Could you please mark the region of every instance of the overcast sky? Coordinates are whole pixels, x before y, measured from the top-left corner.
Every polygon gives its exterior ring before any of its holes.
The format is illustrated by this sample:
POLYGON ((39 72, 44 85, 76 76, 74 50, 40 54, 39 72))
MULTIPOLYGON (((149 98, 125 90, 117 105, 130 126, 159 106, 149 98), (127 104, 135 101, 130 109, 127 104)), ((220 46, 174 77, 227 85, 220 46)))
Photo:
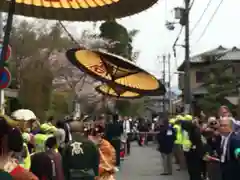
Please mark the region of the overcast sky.
MULTIPOLYGON (((165 26, 166 20, 174 20, 173 8, 179 6, 183 6, 183 0, 160 0, 156 5, 142 13, 129 17, 121 19, 118 22, 122 24, 129 29, 137 29, 141 31, 136 37, 134 43, 135 49, 141 51, 141 53, 137 63, 143 68, 160 78, 162 77, 162 66, 161 59, 157 59, 158 55, 160 58, 165 53, 172 53, 172 46, 180 30, 180 25, 176 25, 175 31, 168 31, 165 26)), ((190 36, 191 50, 191 54, 195 54, 221 45, 228 47, 236 46, 240 47, 240 23, 239 25, 240 13, 239 9, 240 5, 240 0, 223 0, 223 2, 209 26, 207 30, 198 43, 196 43, 221 0, 212 0, 211 4, 207 11, 200 22, 197 27, 190 36)), ((208 4, 209 0, 195 0, 195 1, 190 14, 190 29, 192 29, 208 4)), ((178 46, 177 51, 177 56, 176 60, 172 55, 171 63, 172 83, 172 87, 177 87, 177 75, 172 73, 176 71, 176 67, 183 61, 184 53, 184 49, 178 46)), ((67 23, 69 31, 76 34, 76 32, 80 33, 82 30, 92 28, 92 23, 67 23)), ((178 44, 183 43, 184 30, 178 44)))
MULTIPOLYGON (((175 31, 168 31, 165 26, 166 20, 174 20, 173 8, 179 6, 183 6, 183 0, 160 0, 157 4, 151 8, 137 15, 121 19, 118 22, 122 24, 129 29, 137 29, 141 31, 136 37, 134 43, 135 50, 140 50, 141 52, 138 62, 140 66, 149 71, 158 77, 162 77, 161 73, 162 69, 161 59, 157 59, 158 55, 160 57, 165 53, 172 53, 172 46, 180 30, 180 25, 176 25, 175 31)), ((190 38, 191 46, 191 54, 195 54, 200 52, 206 50, 222 45, 227 47, 240 46, 240 26, 239 21, 240 17, 240 13, 239 9, 240 5, 240 1, 236 0, 223 0, 223 2, 209 26, 206 32, 198 42, 198 40, 211 17, 221 0, 212 0, 211 4, 195 30, 191 34, 190 38)), ((208 4, 209 0, 195 0, 190 16, 190 29, 192 29, 208 4)), ((183 61, 184 53, 184 49, 178 46, 177 51, 177 60, 172 56, 171 62, 172 84, 173 88, 177 86, 177 76, 172 73, 176 71, 176 67, 183 61)), ((79 33, 83 29, 92 27, 92 23, 77 23, 79 33)), ((184 30, 178 44, 183 43, 184 30)), ((77 26, 72 24, 71 26, 76 27, 77 26)))

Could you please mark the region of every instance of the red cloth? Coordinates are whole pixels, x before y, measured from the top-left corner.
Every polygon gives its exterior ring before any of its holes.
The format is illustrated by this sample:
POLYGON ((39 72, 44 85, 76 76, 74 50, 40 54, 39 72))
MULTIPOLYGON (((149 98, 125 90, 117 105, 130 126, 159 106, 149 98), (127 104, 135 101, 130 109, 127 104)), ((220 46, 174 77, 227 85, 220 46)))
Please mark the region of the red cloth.
POLYGON ((10 174, 13 178, 15 180, 38 180, 38 179, 35 175, 21 167, 21 165, 20 167, 19 165, 15 167, 10 173, 10 174))
POLYGON ((125 151, 121 151, 120 153, 120 157, 123 158, 124 158, 125 154, 125 151))
POLYGON ((9 175, 14 176, 18 174, 23 172, 24 170, 25 169, 20 166, 18 166, 9 173, 11 174, 9 175))

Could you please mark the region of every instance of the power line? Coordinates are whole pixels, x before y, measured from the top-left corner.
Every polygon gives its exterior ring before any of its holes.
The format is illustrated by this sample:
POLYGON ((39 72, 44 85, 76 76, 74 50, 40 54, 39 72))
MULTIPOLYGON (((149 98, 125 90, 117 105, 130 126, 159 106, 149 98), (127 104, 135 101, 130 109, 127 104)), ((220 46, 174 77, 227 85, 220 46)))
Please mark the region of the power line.
POLYGON ((75 44, 79 46, 79 42, 78 44, 77 40, 75 40, 75 39, 67 29, 65 25, 60 21, 58 21, 59 24, 69 37, 75 44))
POLYGON ((176 56, 176 48, 175 48, 180 37, 183 30, 183 26, 182 26, 176 38, 172 47, 173 48, 174 56, 175 58, 176 56))
POLYGON ((213 20, 219 9, 223 2, 223 0, 221 0, 219 4, 212 15, 204 29, 202 33, 198 39, 195 44, 197 44, 202 38, 205 34, 209 26, 213 20))
POLYGON ((201 21, 206 12, 210 6, 210 5, 212 1, 213 0, 209 0, 209 1, 203 12, 195 24, 190 33, 190 37, 191 36, 193 32, 197 27, 201 21))
POLYGON ((195 2, 195 0, 192 0, 192 2, 189 8, 189 12, 193 6, 195 2))
MULTIPOLYGON (((179 39, 181 35, 183 30, 183 26, 181 26, 181 28, 174 42, 173 47, 172 45, 174 55, 175 63, 175 68, 177 68, 177 64, 178 58, 176 58, 176 46, 179 39)), ((188 10, 189 12, 191 10, 195 2, 195 0, 192 0, 191 4, 188 10)))

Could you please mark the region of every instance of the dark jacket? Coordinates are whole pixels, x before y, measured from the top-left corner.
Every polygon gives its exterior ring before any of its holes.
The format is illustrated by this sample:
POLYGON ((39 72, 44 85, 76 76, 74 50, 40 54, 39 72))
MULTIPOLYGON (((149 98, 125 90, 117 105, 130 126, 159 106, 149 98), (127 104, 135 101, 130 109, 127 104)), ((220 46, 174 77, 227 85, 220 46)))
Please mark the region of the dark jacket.
POLYGON ((210 155, 216 157, 220 157, 221 151, 221 137, 219 134, 218 136, 208 137, 207 140, 207 144, 208 148, 207 150, 210 155))
POLYGON ((166 126, 168 127, 162 127, 161 126, 160 131, 157 135, 157 139, 159 144, 159 151, 162 153, 168 154, 172 153, 175 139, 176 139, 176 134, 175 129, 170 126, 166 126))
POLYGON ((225 162, 221 164, 222 179, 225 180, 239 180, 240 160, 239 162, 240 159, 235 157, 234 151, 236 150, 234 149, 240 148, 240 137, 238 134, 232 133, 229 139, 228 145, 227 146, 227 150, 225 160, 225 162))
POLYGON ((121 124, 118 122, 115 122, 107 124, 105 134, 105 138, 109 141, 110 141, 116 138, 120 138, 121 134, 123 133, 123 129, 121 124))
POLYGON ((141 132, 148 132, 149 128, 148 130, 148 124, 145 122, 140 122, 138 126, 138 131, 141 132))
POLYGON ((204 146, 202 141, 200 128, 199 128, 194 124, 190 121, 179 121, 179 122, 181 125, 182 129, 188 132, 190 141, 192 142, 192 144, 196 146, 196 151, 201 158, 205 155, 206 149, 204 146))
POLYGON ((73 134, 73 141, 66 146, 63 151, 62 158, 65 177, 65 180, 72 180, 84 178, 90 179, 94 179, 95 176, 98 176, 99 158, 99 152, 97 146, 92 142, 79 134, 73 134), (79 145, 80 142, 83 153, 74 153, 74 145, 79 145))
POLYGON ((46 152, 47 154, 51 159, 52 160, 54 161, 55 171, 54 169, 55 173, 55 179, 58 180, 64 180, 64 177, 62 165, 62 158, 59 152, 58 154, 53 148, 53 150, 49 150, 46 152))

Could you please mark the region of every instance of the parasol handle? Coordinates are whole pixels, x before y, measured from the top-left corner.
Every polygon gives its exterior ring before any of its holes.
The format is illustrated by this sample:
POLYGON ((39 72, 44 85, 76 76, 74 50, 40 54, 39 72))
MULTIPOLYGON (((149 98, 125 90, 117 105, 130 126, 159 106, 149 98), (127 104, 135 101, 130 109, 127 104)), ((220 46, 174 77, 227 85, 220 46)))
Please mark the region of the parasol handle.
POLYGON ((8 46, 10 37, 10 35, 12 27, 13 16, 15 12, 15 8, 16 0, 7 0, 11 2, 9 2, 9 6, 7 22, 4 35, 3 44, 0 60, 0 68, 4 68, 4 64, 5 56, 8 46))

